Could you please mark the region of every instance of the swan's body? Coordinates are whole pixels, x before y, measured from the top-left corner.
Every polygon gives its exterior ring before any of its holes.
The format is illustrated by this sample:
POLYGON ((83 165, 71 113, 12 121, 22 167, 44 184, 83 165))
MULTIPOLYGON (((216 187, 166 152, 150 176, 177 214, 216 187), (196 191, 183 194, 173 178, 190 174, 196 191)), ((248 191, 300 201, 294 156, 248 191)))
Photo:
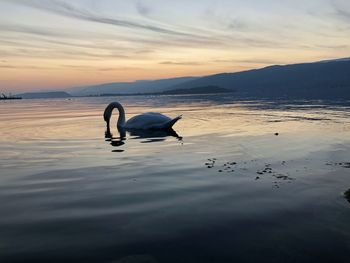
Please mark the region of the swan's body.
POLYGON ((144 113, 133 117, 126 122, 124 126, 124 128, 129 129, 149 129, 160 128, 166 123, 170 122, 172 119, 160 113, 152 112, 147 112, 149 113, 144 113))
POLYGON ((129 129, 129 130, 133 129, 152 130, 150 129, 157 130, 162 130, 171 129, 174 124, 181 118, 181 116, 175 117, 177 118, 172 119, 160 113, 150 112, 141 114, 133 117, 127 121, 125 121, 125 113, 124 109, 121 104, 117 102, 114 102, 109 104, 106 108, 104 112, 104 119, 107 123, 107 128, 109 131, 110 119, 113 111, 116 107, 119 112, 119 116, 117 126, 120 129, 129 129))

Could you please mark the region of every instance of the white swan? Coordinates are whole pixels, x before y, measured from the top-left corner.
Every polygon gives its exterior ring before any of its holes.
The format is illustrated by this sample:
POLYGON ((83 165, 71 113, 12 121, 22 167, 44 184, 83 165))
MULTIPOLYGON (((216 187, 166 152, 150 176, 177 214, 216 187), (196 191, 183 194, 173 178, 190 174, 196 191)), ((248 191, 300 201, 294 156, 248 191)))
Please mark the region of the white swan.
POLYGON ((151 129, 156 130, 164 130, 171 129, 174 124, 183 117, 179 116, 175 118, 172 119, 162 114, 153 112, 144 113, 133 117, 126 122, 125 119, 125 112, 123 107, 120 103, 116 102, 111 102, 106 108, 104 112, 104 119, 107 124, 107 130, 110 131, 110 121, 113 109, 117 108, 119 112, 119 116, 117 124, 118 129, 138 129, 147 130, 151 129))

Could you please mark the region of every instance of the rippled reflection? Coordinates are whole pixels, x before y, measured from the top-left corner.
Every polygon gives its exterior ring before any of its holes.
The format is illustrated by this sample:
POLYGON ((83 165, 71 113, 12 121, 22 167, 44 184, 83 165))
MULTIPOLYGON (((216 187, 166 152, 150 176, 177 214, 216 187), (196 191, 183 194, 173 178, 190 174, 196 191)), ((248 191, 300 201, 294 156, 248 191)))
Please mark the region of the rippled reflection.
POLYGON ((348 262, 350 231, 350 207, 348 202, 350 162, 350 106, 348 102, 292 101, 240 100, 224 95, 204 96, 143 96, 118 98, 128 109, 127 118, 143 112, 155 110, 169 115, 182 114, 184 118, 174 126, 176 131, 112 131, 116 134, 106 133, 102 115, 106 105, 115 98, 78 98, 70 100, 25 100, 0 104, 0 262, 163 262, 167 263, 255 262, 348 262))
MULTIPOLYGON (((178 141, 182 141, 183 137, 179 136, 174 129, 160 130, 150 130, 130 129, 126 130, 126 129, 119 128, 117 129, 119 136, 115 137, 110 131, 110 129, 106 129, 105 134, 106 141, 110 143, 113 147, 119 147, 125 145, 128 139, 137 140, 141 140, 141 143, 149 143, 160 142, 165 141, 167 137, 175 137, 178 141), (128 138, 127 136, 128 133, 128 138)), ((113 152, 122 152, 125 150, 113 150, 113 152)))

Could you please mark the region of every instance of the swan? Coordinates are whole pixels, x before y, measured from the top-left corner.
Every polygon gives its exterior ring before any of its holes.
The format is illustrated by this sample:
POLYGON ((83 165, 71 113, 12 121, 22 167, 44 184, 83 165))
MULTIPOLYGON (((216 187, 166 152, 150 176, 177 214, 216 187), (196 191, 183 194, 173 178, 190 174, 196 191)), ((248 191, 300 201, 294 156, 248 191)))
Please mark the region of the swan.
POLYGON ((149 112, 138 115, 133 117, 127 121, 125 121, 125 112, 123 106, 118 102, 111 102, 106 108, 104 112, 104 119, 107 124, 107 131, 110 132, 110 121, 113 109, 118 108, 119 114, 117 125, 118 130, 119 129, 134 130, 132 129, 143 130, 167 130, 171 129, 174 124, 183 117, 181 116, 172 119, 160 113, 153 112, 149 112))

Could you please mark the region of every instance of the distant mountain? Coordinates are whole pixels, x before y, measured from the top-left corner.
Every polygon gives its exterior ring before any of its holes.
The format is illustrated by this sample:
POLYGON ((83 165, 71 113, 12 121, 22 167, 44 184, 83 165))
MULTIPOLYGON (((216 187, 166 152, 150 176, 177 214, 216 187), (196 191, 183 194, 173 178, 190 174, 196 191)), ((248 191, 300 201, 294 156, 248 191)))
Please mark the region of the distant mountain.
POLYGON ((52 98, 67 98, 72 97, 71 95, 65 92, 61 91, 57 91, 53 92, 39 92, 25 93, 15 95, 24 99, 35 99, 52 98))
POLYGON ((295 64, 282 66, 278 65, 243 72, 218 74, 200 78, 173 86, 171 89, 188 89, 200 86, 217 86, 235 91, 236 96, 245 97, 274 98, 278 97, 295 98, 319 98, 326 99, 343 98, 350 99, 350 59, 335 60, 312 63, 295 64))
POLYGON ((161 92, 168 89, 170 87, 184 83, 190 81, 197 79, 194 77, 181 77, 179 78, 175 78, 155 80, 149 80, 130 82, 120 82, 103 84, 84 87, 78 87, 65 90, 69 93, 75 96, 84 96, 106 94, 119 94, 154 93, 161 92))
POLYGON ((340 59, 330 60, 308 63, 285 65, 276 65, 263 68, 233 73, 225 73, 201 77, 188 77, 147 81, 139 81, 127 83, 113 83, 69 89, 68 92, 73 95, 80 96, 107 94, 128 94, 161 93, 170 90, 180 90, 183 95, 185 90, 201 87, 209 87, 205 92, 210 94, 210 87, 220 88, 235 91, 235 96, 240 97, 273 98, 311 98, 332 99, 343 98, 350 99, 350 58, 342 58, 340 59))
POLYGON ((216 93, 214 94, 221 93, 225 93, 232 92, 232 90, 230 90, 216 86, 201 86, 203 87, 198 87, 183 89, 173 89, 165 91, 164 91, 160 94, 167 95, 171 95, 190 94, 211 94, 216 93))
POLYGON ((346 58, 333 59, 329 60, 324 60, 317 62, 314 63, 322 63, 335 62, 350 61, 350 57, 346 58))

